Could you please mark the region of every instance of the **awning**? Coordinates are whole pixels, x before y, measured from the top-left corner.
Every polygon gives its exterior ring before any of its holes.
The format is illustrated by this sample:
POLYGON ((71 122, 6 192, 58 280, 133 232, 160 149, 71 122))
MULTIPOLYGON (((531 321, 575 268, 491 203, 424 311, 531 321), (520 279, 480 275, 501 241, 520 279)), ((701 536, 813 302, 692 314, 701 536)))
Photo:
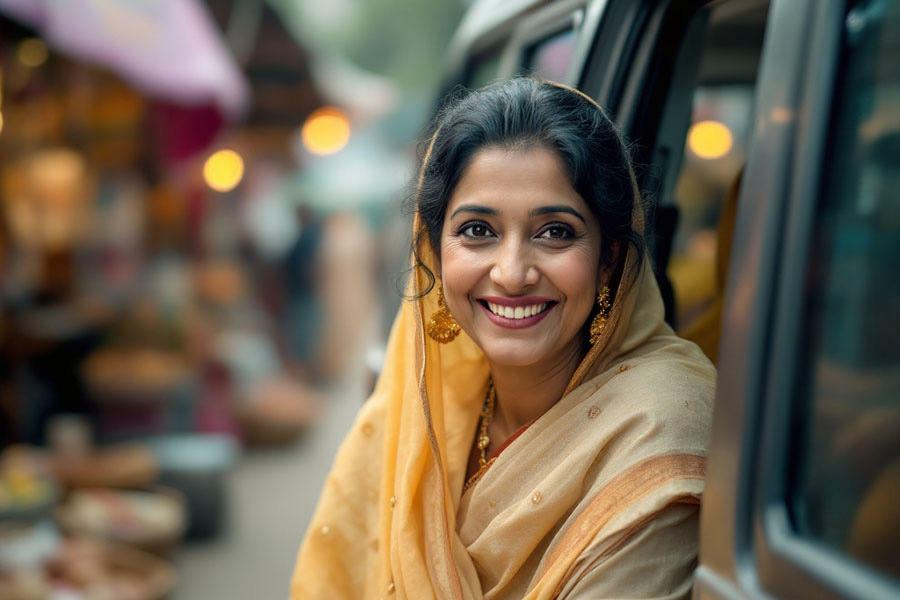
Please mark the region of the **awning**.
POLYGON ((50 46, 59 52, 109 68, 147 95, 190 106, 214 103, 226 117, 234 119, 242 115, 250 101, 248 85, 205 7, 195 0, 1 0, 0 11, 37 30, 50 46))

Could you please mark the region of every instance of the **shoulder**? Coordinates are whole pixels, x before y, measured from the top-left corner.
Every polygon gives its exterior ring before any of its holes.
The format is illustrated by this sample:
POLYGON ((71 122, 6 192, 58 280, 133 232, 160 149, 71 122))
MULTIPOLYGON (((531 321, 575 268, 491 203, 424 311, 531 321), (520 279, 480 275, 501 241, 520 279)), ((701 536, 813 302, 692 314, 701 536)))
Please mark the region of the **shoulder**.
POLYGON ((716 369, 696 344, 672 334, 658 337, 639 353, 635 353, 619 358, 610 369, 619 376, 618 383, 630 386, 657 397, 689 397, 708 398, 711 403, 716 377, 716 369))
POLYGON ((705 456, 711 428, 713 403, 715 388, 715 369, 703 355, 678 341, 674 344, 639 356, 627 357, 613 364, 604 374, 595 379, 592 400, 602 405, 605 418, 617 423, 616 431, 622 443, 618 444, 635 461, 647 456, 658 454, 689 453, 705 456))

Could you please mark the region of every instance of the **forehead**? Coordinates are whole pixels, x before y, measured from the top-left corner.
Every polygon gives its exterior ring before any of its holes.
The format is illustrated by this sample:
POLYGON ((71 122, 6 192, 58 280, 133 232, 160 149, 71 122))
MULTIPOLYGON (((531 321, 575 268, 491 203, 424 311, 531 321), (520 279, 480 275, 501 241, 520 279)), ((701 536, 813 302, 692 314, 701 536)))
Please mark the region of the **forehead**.
POLYGON ((587 204, 572 187, 570 177, 563 162, 556 152, 542 147, 534 147, 518 150, 490 147, 477 151, 464 171, 448 203, 447 214, 451 214, 459 205, 471 203, 489 207, 504 212, 526 212, 543 205, 569 205, 581 211, 589 211, 587 204))

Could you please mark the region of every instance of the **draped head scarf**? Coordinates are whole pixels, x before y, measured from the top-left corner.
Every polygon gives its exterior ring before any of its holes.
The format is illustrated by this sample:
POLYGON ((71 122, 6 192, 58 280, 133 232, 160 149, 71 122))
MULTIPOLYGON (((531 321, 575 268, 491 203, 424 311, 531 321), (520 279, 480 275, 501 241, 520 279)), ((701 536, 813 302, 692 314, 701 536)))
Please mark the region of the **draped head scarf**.
MULTIPOLYGON (((565 595, 667 506, 697 502, 703 487, 702 475, 710 418, 715 371, 696 346, 677 337, 663 320, 663 303, 650 266, 637 247, 626 250, 604 336, 588 351, 572 377, 562 398, 511 444, 472 488, 462 491, 489 372, 487 358, 464 332, 450 344, 440 344, 425 335, 425 322, 439 306, 428 270, 414 268, 408 293, 392 328, 382 375, 339 450, 299 554, 291 585, 291 598, 444 598, 456 600, 490 598, 551 598, 565 595)), ((416 244, 413 262, 433 270, 437 267, 433 249, 418 214, 413 222, 416 244)), ((633 231, 643 233, 643 212, 633 175, 633 231)), ((424 156, 422 174, 430 159, 439 127, 424 156)), ((686 539, 685 552, 697 551, 686 539)))

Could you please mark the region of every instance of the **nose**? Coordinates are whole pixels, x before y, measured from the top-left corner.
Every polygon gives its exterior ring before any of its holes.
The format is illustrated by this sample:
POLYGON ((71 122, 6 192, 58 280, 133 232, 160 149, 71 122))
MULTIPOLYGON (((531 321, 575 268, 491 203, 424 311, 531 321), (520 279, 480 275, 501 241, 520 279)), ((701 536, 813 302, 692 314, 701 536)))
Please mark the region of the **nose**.
POLYGON ((539 279, 539 272, 535 264, 532 250, 522 241, 513 236, 506 238, 498 245, 490 272, 490 277, 493 283, 509 294, 519 293, 536 284, 539 279))

